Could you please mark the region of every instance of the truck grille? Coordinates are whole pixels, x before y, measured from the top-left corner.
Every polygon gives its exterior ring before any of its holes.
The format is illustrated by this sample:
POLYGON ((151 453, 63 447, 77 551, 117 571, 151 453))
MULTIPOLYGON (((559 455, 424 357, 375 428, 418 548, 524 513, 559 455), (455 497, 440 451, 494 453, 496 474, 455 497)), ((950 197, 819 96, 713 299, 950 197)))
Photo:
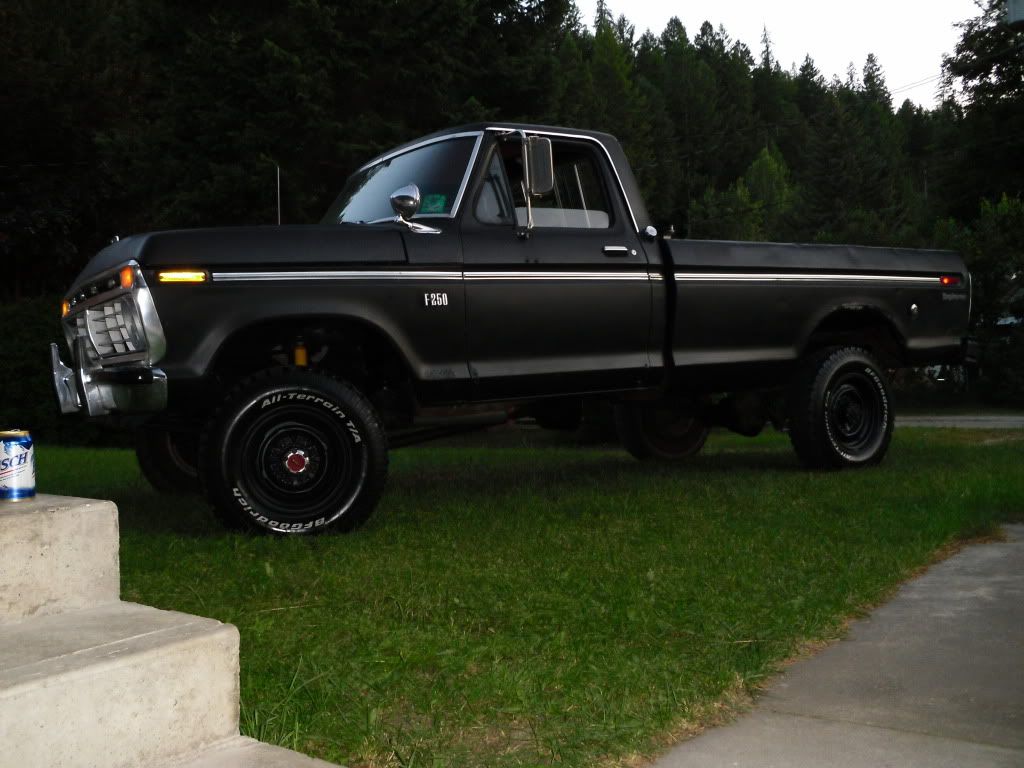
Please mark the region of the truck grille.
POLYGON ((120 362, 144 356, 147 350, 147 342, 138 311, 130 295, 125 294, 88 308, 73 318, 73 336, 84 341, 79 348, 84 350, 89 363, 120 362))
POLYGON ((151 367, 165 355, 166 339, 150 292, 140 267, 134 260, 129 262, 78 286, 75 293, 65 298, 63 331, 75 362, 86 371, 107 367, 138 366, 151 367))
POLYGON ((125 296, 86 310, 89 331, 98 354, 102 357, 145 351, 145 338, 134 304, 129 297, 125 296))

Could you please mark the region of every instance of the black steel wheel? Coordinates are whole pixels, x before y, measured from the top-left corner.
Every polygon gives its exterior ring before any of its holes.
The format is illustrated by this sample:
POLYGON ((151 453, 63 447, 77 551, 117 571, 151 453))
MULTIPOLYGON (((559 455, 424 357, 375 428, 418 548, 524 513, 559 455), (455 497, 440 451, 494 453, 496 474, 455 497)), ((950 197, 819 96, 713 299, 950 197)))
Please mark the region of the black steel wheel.
POLYGON ((195 430, 173 429, 164 425, 146 424, 135 431, 135 453, 141 472, 148 482, 158 491, 169 494, 198 493, 201 489, 197 470, 199 437, 195 430))
POLYGON ((264 372, 244 382, 231 394, 204 434, 200 454, 200 473, 207 496, 225 523, 281 534, 306 534, 334 530, 350 530, 364 521, 374 509, 385 482, 387 466, 386 438, 371 404, 362 394, 346 383, 322 374, 294 369, 280 369, 264 372))
POLYGON ((891 399, 883 371, 866 350, 854 347, 826 349, 809 358, 802 364, 790 393, 790 439, 802 463, 809 468, 829 469, 873 465, 881 461, 890 445, 893 423, 891 399))
POLYGON ((663 401, 656 403, 625 403, 617 405, 615 411, 615 421, 617 433, 622 444, 631 455, 640 460, 679 461, 697 454, 702 448, 710 431, 709 426, 699 418, 693 404, 685 401, 663 401))

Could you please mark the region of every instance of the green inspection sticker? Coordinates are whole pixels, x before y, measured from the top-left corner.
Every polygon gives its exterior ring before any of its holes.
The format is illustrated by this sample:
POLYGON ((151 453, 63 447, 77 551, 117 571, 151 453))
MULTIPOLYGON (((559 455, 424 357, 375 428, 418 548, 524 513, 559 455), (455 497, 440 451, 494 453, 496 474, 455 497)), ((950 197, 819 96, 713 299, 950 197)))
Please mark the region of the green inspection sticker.
POLYGON ((419 213, 424 214, 441 214, 445 213, 447 206, 447 195, 441 194, 428 194, 423 196, 419 213))

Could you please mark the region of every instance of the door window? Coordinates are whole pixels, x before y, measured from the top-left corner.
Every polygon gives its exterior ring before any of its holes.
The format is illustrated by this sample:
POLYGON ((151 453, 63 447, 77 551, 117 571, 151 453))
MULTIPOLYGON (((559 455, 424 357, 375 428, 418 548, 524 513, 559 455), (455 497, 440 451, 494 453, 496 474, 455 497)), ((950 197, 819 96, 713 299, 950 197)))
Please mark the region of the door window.
POLYGON ((485 224, 502 224, 509 225, 513 223, 514 207, 509 191, 509 186, 505 174, 503 160, 499 150, 493 152, 475 204, 475 215, 478 221, 485 224))
MULTIPOLYGON (((610 227, 613 219, 608 196, 593 148, 585 143, 570 141, 553 141, 554 186, 549 194, 531 200, 535 228, 606 229, 610 227)), ((515 212, 516 223, 525 227, 527 220, 526 203, 522 167, 522 148, 518 139, 500 143, 493 156, 477 200, 476 217, 481 223, 511 224, 511 211, 506 206, 510 191, 511 207, 515 212)))

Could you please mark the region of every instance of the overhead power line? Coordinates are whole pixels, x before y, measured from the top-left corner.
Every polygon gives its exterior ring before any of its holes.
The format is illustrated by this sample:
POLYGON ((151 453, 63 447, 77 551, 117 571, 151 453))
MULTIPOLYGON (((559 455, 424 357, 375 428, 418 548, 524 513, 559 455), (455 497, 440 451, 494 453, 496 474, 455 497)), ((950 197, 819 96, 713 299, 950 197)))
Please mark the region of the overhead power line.
POLYGON ((894 94, 913 89, 941 79, 942 75, 941 73, 898 87, 891 90, 890 93, 894 94))
MULTIPOLYGON (((928 76, 895 88, 891 89, 889 93, 894 94, 919 87, 942 78, 943 74, 940 72, 939 74, 928 76)), ((1003 49, 976 58, 976 62, 983 62, 1004 55, 1011 53, 1024 46, 1024 42, 1020 42, 1003 49)))

